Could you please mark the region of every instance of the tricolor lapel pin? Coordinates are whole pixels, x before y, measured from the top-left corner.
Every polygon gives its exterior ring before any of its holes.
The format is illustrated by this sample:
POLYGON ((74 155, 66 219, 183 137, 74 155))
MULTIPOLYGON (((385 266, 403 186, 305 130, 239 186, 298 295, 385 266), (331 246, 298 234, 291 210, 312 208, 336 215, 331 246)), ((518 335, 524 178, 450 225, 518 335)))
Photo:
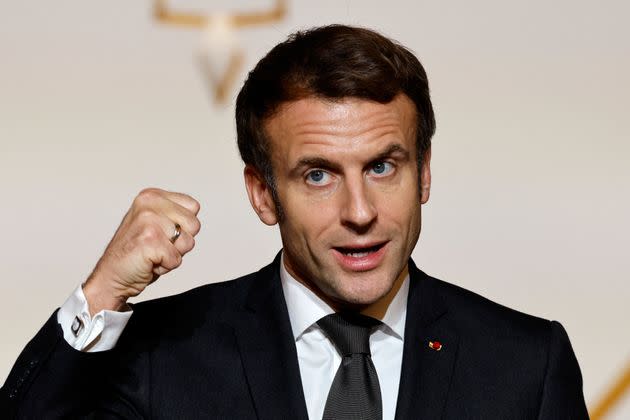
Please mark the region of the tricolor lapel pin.
POLYGON ((438 341, 429 341, 429 348, 430 348, 436 351, 440 351, 442 349, 443 345, 438 341))

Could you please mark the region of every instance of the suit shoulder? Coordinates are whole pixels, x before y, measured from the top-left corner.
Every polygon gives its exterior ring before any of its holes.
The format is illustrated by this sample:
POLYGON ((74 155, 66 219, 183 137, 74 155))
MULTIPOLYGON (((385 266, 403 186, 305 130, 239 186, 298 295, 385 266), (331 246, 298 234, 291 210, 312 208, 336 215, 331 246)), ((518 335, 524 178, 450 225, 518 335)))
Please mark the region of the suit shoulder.
POLYGON ((516 310, 493 301, 472 291, 448 282, 427 276, 435 285, 438 295, 442 297, 448 308, 449 315, 457 320, 460 325, 471 331, 483 331, 496 336, 500 336, 520 334, 524 335, 547 336, 552 326, 551 321, 516 310))
POLYGON ((128 350, 134 348, 132 353, 194 340, 203 336, 208 340, 208 334, 222 336, 230 331, 230 324, 241 317, 246 307, 251 292, 261 285, 269 287, 274 284, 278 267, 277 260, 256 272, 228 281, 208 284, 174 295, 146 301, 133 305, 133 313, 116 347, 128 350))
POLYGON ((269 266, 257 271, 238 278, 203 285, 181 293, 141 302, 133 305, 134 314, 132 318, 152 318, 152 323, 162 322, 168 319, 191 319, 207 317, 210 312, 213 317, 220 318, 223 313, 242 307, 246 300, 252 285, 262 276, 269 275, 264 271, 269 270, 269 266))

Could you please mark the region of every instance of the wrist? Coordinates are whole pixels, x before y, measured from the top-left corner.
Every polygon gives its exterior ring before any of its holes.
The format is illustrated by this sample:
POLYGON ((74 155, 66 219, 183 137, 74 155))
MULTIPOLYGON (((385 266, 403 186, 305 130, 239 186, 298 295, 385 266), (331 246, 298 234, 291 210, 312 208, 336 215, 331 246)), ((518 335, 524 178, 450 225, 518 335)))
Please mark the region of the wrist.
POLYGON ((128 310, 127 301, 128 297, 123 295, 119 291, 112 287, 108 286, 106 282, 100 281, 92 274, 82 286, 83 293, 87 301, 91 317, 103 310, 106 310, 122 312, 128 310))

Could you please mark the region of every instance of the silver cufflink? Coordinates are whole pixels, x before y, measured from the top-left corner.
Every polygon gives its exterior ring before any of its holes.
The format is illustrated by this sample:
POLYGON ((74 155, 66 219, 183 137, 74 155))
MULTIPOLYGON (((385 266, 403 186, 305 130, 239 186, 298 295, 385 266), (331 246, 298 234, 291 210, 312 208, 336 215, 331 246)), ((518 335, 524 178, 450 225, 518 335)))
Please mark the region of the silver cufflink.
POLYGON ((71 330, 75 337, 78 337, 79 334, 82 330, 84 326, 83 322, 81 320, 78 316, 75 316, 75 318, 71 326, 71 330))

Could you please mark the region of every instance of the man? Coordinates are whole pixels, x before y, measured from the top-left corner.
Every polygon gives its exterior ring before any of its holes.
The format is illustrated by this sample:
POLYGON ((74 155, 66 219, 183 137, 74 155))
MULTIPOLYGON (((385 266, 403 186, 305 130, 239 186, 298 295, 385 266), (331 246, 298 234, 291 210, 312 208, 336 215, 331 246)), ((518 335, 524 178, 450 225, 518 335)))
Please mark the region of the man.
POLYGON ((130 312, 126 302, 162 275, 179 266, 200 228, 198 202, 186 195, 149 188, 138 195, 90 277, 49 321, 22 352, 1 392, 8 413, 19 418, 94 417, 98 418, 423 419, 588 419, 583 399, 581 375, 566 333, 560 324, 518 313, 457 287, 427 276, 409 259, 420 233, 421 205, 428 201, 430 189, 430 141, 435 125, 425 71, 410 51, 370 30, 334 25, 297 33, 271 51, 250 74, 237 99, 236 115, 239 150, 245 163, 244 178, 251 205, 263 223, 279 226, 284 248, 273 263, 257 272, 233 281, 204 286, 183 294, 138 304, 130 312))

